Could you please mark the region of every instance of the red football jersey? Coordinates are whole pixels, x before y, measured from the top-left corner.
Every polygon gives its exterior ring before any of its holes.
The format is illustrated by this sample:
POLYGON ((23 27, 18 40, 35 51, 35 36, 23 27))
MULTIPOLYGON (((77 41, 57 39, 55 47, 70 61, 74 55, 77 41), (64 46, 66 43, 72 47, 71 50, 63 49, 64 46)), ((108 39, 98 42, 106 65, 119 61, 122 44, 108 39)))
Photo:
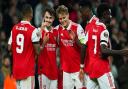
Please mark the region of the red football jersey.
POLYGON ((104 73, 109 72, 110 72, 109 61, 110 60, 103 59, 101 56, 101 49, 100 45, 102 44, 106 44, 104 45, 108 46, 109 34, 107 30, 106 31, 106 27, 103 23, 99 22, 98 17, 97 19, 94 15, 88 24, 87 24, 85 29, 86 31, 87 41, 86 46, 87 44, 86 54, 87 52, 85 60, 85 69, 84 69, 86 73, 88 73, 91 78, 97 78, 104 74, 104 73))
POLYGON ((60 58, 61 62, 62 70, 69 73, 78 72, 80 68, 80 46, 78 46, 77 41, 79 39, 83 36, 81 35, 85 36, 84 33, 83 29, 82 28, 79 24, 73 23, 75 22, 70 21, 70 23, 68 27, 67 28, 67 29, 64 28, 60 25, 55 28, 58 29, 59 36, 59 40, 60 54, 60 58), (76 39, 74 40, 71 39, 69 35, 69 32, 70 30, 73 31, 76 36, 76 39))
POLYGON ((42 32, 42 34, 41 45, 42 45, 44 34, 49 34, 49 40, 46 44, 44 48, 40 53, 39 57, 38 58, 38 74, 45 74, 49 79, 54 80, 58 78, 58 71, 56 57, 57 42, 57 38, 55 34, 54 35, 54 30, 49 31, 45 28, 42 32))
POLYGON ((24 79, 30 76, 34 76, 35 70, 35 54, 33 44, 32 42, 36 42, 40 40, 39 39, 36 33, 37 30, 28 22, 26 21, 21 21, 20 23, 14 26, 11 32, 11 35, 9 41, 8 45, 9 43, 12 47, 13 61, 13 74, 14 78, 16 78, 18 80, 24 79))

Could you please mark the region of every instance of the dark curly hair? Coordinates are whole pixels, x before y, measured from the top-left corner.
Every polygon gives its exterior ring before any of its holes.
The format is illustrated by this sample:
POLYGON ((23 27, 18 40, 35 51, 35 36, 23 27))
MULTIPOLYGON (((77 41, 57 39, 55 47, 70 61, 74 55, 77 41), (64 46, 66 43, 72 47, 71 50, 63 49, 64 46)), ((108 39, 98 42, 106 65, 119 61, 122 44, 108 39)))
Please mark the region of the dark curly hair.
POLYGON ((99 5, 97 9, 97 17, 99 18, 103 17, 104 12, 109 10, 110 8, 110 7, 107 3, 103 3, 99 5))

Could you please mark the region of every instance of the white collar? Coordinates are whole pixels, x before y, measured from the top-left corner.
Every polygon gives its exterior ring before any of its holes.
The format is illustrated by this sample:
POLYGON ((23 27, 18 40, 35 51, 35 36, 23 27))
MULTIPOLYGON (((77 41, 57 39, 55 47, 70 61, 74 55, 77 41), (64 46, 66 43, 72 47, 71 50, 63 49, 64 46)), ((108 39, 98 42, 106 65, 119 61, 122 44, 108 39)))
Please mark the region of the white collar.
POLYGON ((90 23, 93 19, 98 20, 100 20, 94 15, 93 15, 89 22, 90 23))
MULTIPOLYGON (((50 31, 46 27, 44 29, 47 32, 53 32, 52 29, 50 31)), ((52 28, 52 27, 51 28, 52 28)))
POLYGON ((21 21, 21 23, 28 24, 32 24, 28 21, 21 21))
MULTIPOLYGON (((70 30, 72 23, 71 19, 70 21, 69 19, 69 24, 67 28, 66 29, 68 30, 70 30)), ((62 25, 61 26, 64 31, 65 29, 62 25)))
POLYGON ((67 26, 67 30, 70 30, 72 23, 71 19, 69 22, 68 28, 67 26))

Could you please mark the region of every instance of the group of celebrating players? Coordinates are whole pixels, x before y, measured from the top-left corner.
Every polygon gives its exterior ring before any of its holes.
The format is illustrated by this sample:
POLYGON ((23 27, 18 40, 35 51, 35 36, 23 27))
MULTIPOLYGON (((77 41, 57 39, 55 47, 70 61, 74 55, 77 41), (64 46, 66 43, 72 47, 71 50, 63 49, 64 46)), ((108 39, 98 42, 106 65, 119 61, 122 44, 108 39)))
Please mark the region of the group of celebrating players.
POLYGON ((39 89, 75 89, 83 89, 84 87, 87 89, 115 89, 114 79, 111 72, 110 67, 109 60, 108 56, 116 55, 120 55, 127 56, 128 54, 128 49, 118 50, 112 50, 110 44, 109 33, 107 27, 111 20, 111 11, 108 4, 102 3, 98 6, 97 11, 97 15, 93 15, 91 10, 91 6, 87 3, 83 3, 85 4, 81 4, 80 9, 81 14, 83 15, 88 22, 83 30, 81 25, 73 22, 69 19, 69 15, 68 8, 63 5, 58 6, 56 10, 56 15, 55 17, 55 12, 53 8, 46 8, 43 15, 43 19, 41 27, 36 28, 29 23, 33 17, 33 11, 30 5, 27 4, 23 6, 22 12, 23 20, 17 24, 12 28, 11 35, 8 42, 8 50, 12 51, 13 61, 12 76, 16 79, 16 83, 17 89, 34 89, 35 85, 35 65, 37 62, 38 69, 38 73, 39 89), (54 28, 52 25, 53 21, 57 15, 60 24, 54 28), (59 63, 56 62, 59 55, 59 63))

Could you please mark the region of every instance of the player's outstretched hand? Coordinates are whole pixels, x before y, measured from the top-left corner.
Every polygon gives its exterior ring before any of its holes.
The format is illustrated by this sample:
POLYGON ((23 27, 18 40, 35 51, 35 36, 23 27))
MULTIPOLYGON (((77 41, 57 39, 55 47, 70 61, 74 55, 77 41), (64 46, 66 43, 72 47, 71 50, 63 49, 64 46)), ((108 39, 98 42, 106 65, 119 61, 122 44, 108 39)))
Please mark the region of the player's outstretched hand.
POLYGON ((128 47, 127 49, 123 49, 122 52, 123 57, 124 56, 128 56, 128 47))
POLYGON ((69 35, 72 40, 75 40, 76 35, 75 34, 72 30, 67 31, 69 32, 69 35))
POLYGON ((45 32, 43 38, 43 44, 45 45, 49 40, 49 34, 45 32))
POLYGON ((82 69, 80 69, 79 74, 79 78, 81 82, 84 82, 84 70, 82 69))

